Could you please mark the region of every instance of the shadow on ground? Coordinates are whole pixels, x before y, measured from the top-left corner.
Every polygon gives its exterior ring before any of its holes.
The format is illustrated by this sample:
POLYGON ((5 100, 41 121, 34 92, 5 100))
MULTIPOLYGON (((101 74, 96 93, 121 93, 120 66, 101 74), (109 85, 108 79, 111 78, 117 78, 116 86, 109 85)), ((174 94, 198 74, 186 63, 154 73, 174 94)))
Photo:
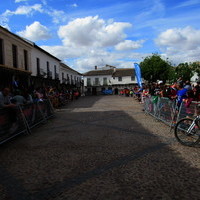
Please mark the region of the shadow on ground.
MULTIPOLYGON (((31 135, 18 138, 16 140, 1 147, 0 156, 1 161, 0 168, 0 199, 18 200, 29 199, 37 200, 52 199, 58 200, 65 199, 155 199, 198 199, 200 195, 200 173, 199 169, 192 167, 177 153, 171 149, 168 144, 162 143, 158 138, 143 127, 138 122, 122 111, 86 112, 80 112, 63 112, 57 115, 63 119, 60 123, 59 118, 54 119, 43 127, 40 128, 31 135)), ((95 97, 89 104, 90 107, 101 97, 95 97)), ((91 101, 86 97, 83 101, 91 101)))

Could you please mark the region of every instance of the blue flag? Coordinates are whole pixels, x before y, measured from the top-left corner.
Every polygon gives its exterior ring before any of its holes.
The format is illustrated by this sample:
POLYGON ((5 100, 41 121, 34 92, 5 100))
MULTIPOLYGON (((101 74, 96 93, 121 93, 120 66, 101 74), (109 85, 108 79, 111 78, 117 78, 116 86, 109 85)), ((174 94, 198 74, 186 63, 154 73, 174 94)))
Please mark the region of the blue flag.
POLYGON ((135 63, 134 63, 136 78, 137 78, 137 82, 140 88, 142 88, 142 83, 141 70, 139 64, 135 63))

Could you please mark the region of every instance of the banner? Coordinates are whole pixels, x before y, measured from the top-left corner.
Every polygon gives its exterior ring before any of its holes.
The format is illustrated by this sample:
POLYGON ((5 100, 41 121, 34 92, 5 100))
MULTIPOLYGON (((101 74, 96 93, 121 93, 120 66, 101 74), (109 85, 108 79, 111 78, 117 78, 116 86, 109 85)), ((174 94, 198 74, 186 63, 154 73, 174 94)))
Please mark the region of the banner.
POLYGON ((140 88, 142 88, 142 83, 141 70, 139 64, 135 63, 134 64, 135 72, 137 80, 137 82, 140 88))

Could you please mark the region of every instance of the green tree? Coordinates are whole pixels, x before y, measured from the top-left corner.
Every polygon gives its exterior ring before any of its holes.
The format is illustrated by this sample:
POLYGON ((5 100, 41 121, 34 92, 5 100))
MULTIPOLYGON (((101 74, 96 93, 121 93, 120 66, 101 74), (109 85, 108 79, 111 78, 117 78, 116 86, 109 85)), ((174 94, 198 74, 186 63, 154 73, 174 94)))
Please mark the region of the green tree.
POLYGON ((193 72, 191 65, 190 65, 187 63, 181 63, 175 68, 175 72, 177 76, 177 77, 181 77, 183 81, 185 81, 190 80, 194 73, 193 72))
POLYGON ((194 73, 195 71, 198 75, 199 77, 200 75, 200 62, 194 62, 190 64, 191 68, 193 71, 194 73))
POLYGON ((142 73, 142 77, 146 80, 150 82, 154 82, 158 80, 163 80, 165 83, 169 78, 169 74, 173 72, 171 69, 172 67, 168 61, 162 59, 160 55, 156 54, 152 54, 152 56, 146 57, 140 64, 142 73))

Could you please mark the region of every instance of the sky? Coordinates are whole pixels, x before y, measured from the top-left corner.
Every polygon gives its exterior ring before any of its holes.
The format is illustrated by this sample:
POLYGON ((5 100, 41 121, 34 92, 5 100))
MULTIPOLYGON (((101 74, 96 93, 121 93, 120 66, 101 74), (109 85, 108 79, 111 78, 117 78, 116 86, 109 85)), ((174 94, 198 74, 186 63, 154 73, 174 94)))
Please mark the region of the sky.
POLYGON ((94 66, 101 67, 105 66, 106 64, 115 66, 119 68, 128 68, 133 67, 134 62, 140 63, 145 57, 150 56, 154 53, 158 53, 164 59, 169 61, 174 66, 184 62, 189 62, 200 61, 200 0, 100 0, 4 0, 0 0, 0 25, 8 29, 12 32, 33 42, 53 55, 60 59, 69 66, 82 73, 94 69, 94 66))

